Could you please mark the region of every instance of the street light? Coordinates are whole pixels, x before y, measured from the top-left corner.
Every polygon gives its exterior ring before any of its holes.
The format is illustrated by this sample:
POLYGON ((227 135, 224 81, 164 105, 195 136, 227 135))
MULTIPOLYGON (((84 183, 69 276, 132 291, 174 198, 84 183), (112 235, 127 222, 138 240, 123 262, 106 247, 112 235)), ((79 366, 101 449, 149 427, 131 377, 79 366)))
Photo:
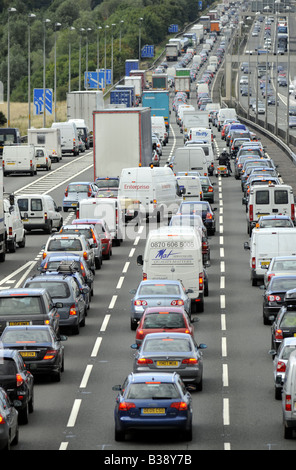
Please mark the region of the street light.
POLYGON ((54 26, 55 28, 55 35, 54 54, 54 117, 55 123, 57 120, 57 76, 57 56, 56 52, 57 34, 57 27, 60 27, 62 23, 56 22, 54 26))
POLYGON ((86 90, 88 90, 88 32, 93 30, 91 28, 87 28, 86 31, 86 90))
POLYGON ((105 38, 104 51, 105 55, 104 60, 104 87, 103 87, 105 90, 106 86, 106 36, 107 30, 109 27, 109 25, 105 25, 105 38))
POLYGON ((123 25, 124 21, 125 20, 121 20, 120 23, 119 39, 119 52, 121 52, 121 26, 123 25))
POLYGON ((10 127, 10 13, 18 11, 13 7, 9 7, 11 8, 8 8, 8 47, 7 66, 7 127, 10 127))
POLYGON ((31 40, 30 25, 30 21, 31 17, 32 19, 36 17, 36 15, 32 13, 29 13, 28 16, 28 129, 32 128, 31 127, 31 55, 30 48, 31 50, 30 44, 31 40))
POLYGON ((43 126, 45 129, 46 125, 46 24, 51 22, 48 18, 43 21, 44 28, 43 41, 43 126))
POLYGON ((141 59, 141 27, 143 19, 141 16, 139 19, 139 63, 141 59))
POLYGON ((68 91, 70 94, 71 90, 71 32, 75 30, 75 27, 71 26, 69 29, 69 70, 68 87, 68 91))
POLYGON ((99 89, 99 73, 100 59, 99 42, 99 33, 102 28, 103 27, 99 26, 97 28, 97 72, 98 76, 97 89, 99 89))
POLYGON ((86 31, 85 30, 84 28, 80 28, 79 31, 80 31, 79 44, 79 91, 81 91, 81 48, 82 36, 82 32, 86 31))
POLYGON ((113 69, 114 71, 113 64, 113 28, 117 25, 115 24, 110 25, 112 26, 111 30, 112 32, 111 49, 111 84, 113 87, 113 69))

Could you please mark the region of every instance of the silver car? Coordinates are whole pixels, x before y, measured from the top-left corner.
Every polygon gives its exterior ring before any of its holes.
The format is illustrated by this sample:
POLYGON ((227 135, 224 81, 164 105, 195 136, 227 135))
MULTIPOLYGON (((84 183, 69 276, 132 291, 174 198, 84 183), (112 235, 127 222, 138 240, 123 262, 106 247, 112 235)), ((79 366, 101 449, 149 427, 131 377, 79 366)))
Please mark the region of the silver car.
POLYGON ((284 256, 282 257, 273 257, 270 262, 268 268, 264 274, 264 284, 266 288, 271 278, 272 277, 278 275, 296 275, 296 256, 284 256))
POLYGON ((204 344, 197 345, 191 336, 186 333, 151 333, 146 335, 139 349, 135 343, 131 347, 137 350, 134 360, 133 369, 133 373, 148 372, 178 372, 185 385, 193 385, 198 391, 202 391, 203 381, 203 356, 199 349, 204 349, 208 346, 204 344))
POLYGON ((275 391, 275 399, 280 400, 282 393, 282 387, 284 382, 287 363, 289 359, 291 352, 296 350, 296 338, 294 337, 284 338, 278 350, 278 351, 272 349, 268 352, 274 357, 273 361, 274 369, 273 373, 274 377, 275 391))
POLYGON ((93 248, 95 260, 95 265, 96 269, 101 269, 103 259, 102 248, 102 244, 100 236, 100 233, 97 226, 91 224, 87 225, 87 224, 76 225, 72 224, 73 225, 65 225, 61 228, 60 233, 71 234, 80 234, 85 236, 91 246, 93 244, 93 248))
POLYGON ((131 300, 131 329, 136 330, 138 323, 147 307, 183 306, 190 318, 191 316, 191 300, 186 293, 188 293, 180 281, 176 280, 145 280, 140 283, 137 289, 134 289, 129 292, 135 296, 131 300))

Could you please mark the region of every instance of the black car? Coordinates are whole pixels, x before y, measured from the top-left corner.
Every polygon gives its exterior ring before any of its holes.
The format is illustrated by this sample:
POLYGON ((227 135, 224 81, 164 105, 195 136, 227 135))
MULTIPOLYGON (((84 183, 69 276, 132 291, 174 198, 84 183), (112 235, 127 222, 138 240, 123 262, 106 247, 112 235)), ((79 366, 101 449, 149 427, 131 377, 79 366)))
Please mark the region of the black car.
POLYGON ((208 201, 185 201, 181 203, 178 213, 181 214, 192 214, 201 215, 204 224, 207 229, 208 235, 214 235, 216 230, 216 224, 214 210, 215 212, 216 208, 213 209, 208 201))
POLYGON ((18 412, 18 419, 21 424, 28 424, 28 414, 33 412, 34 408, 34 378, 30 371, 27 370, 24 364, 23 360, 18 351, 10 349, 0 349, 0 387, 5 389, 10 399, 13 403, 18 412))
POLYGON ((32 325, 28 326, 24 326, 6 327, 1 337, 2 344, 5 349, 11 349, 19 351, 19 352, 26 364, 26 369, 30 371, 33 375, 50 375, 54 381, 59 382, 61 378, 61 374, 64 370, 64 347, 61 342, 66 340, 67 336, 57 336, 51 327, 46 325, 32 325))
POLYGON ((63 304, 58 302, 54 303, 50 295, 46 289, 43 288, 39 289, 17 288, 15 289, 8 289, 0 292, 0 332, 1 334, 6 326, 12 326, 36 324, 47 324, 53 327, 54 330, 58 335, 59 331, 59 314, 58 309, 63 307, 63 304))
POLYGON ((272 325, 271 330, 271 349, 275 349, 277 351, 283 339, 289 337, 294 337, 296 334, 296 288, 291 290, 287 291, 284 299, 284 304, 279 311, 272 325))
MULTIPOLYGON (((263 323, 266 325, 271 323, 269 317, 277 314, 280 309, 283 305, 286 292, 291 289, 296 288, 296 275, 278 275, 273 277, 272 277, 264 293, 263 298, 263 323)), ((264 288, 264 286, 261 287, 264 288)))
POLYGON ((0 450, 9 450, 11 445, 17 445, 19 437, 19 432, 18 413, 16 409, 9 398, 6 391, 0 387, 0 450))

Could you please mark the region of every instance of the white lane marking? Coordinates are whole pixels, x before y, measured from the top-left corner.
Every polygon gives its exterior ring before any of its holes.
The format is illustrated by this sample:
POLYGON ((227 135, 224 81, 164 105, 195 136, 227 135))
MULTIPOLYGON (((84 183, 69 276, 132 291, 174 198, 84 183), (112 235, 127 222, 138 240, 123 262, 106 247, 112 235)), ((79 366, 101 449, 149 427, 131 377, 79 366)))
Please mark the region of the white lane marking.
POLYGON ((97 355, 99 351, 100 345, 101 347, 102 337, 98 337, 96 340, 96 341, 91 354, 91 357, 97 357, 97 355))
POLYGON ((111 317, 111 315, 110 314, 106 314, 104 318, 103 322, 100 329, 101 332, 106 331, 108 323, 111 317))
POLYGON ((126 262, 122 271, 122 273, 126 273, 129 267, 130 263, 131 262, 126 262))
POLYGON ((228 373, 228 366, 227 364, 223 364, 222 369, 223 373, 222 371, 222 377, 223 385, 224 387, 228 387, 229 386, 228 373))
POLYGON ((0 285, 4 284, 5 283, 13 277, 17 275, 19 273, 25 269, 29 266, 31 265, 32 261, 30 261, 28 262, 9 275, 1 281, 0 280, 0 285))
POLYGON ((226 316, 227 315, 223 314, 221 316, 221 329, 222 331, 226 331, 226 316))
POLYGON ((222 349, 222 355, 223 357, 227 357, 227 342, 226 337, 222 337, 221 343, 222 349))
POLYGON ((225 309, 226 301, 225 295, 223 294, 224 295, 220 295, 220 307, 223 309, 225 309))
POLYGON ((89 378, 93 368, 93 365, 87 365, 81 382, 80 384, 80 388, 86 388, 89 378))
POLYGON ((133 257, 133 256, 135 252, 135 248, 133 248, 130 250, 129 257, 133 257))
POLYGON ((221 276, 220 281, 220 289, 224 289, 225 287, 225 277, 223 276, 221 276))
POLYGON ((28 275, 29 273, 37 263, 37 261, 33 261, 32 260, 31 265, 26 271, 20 279, 15 285, 15 288, 18 288, 22 284, 24 280, 28 275))
POLYGON ((74 427, 75 425, 78 414, 81 404, 82 400, 80 399, 75 399, 71 412, 67 425, 67 427, 74 427))
POLYGON ((119 289, 121 288, 124 280, 124 276, 121 276, 119 279, 118 283, 116 288, 119 289))
POLYGON ((111 309, 113 309, 115 305, 117 299, 117 295, 113 295, 113 296, 110 303, 108 308, 111 309))
POLYGON ((134 246, 138 245, 140 238, 140 236, 137 236, 134 241, 134 246))
POLYGON ((224 425, 228 425, 230 424, 229 409, 229 400, 228 398, 224 398, 223 401, 223 423, 224 425))
POLYGON ((64 451, 67 450, 68 444, 70 443, 66 442, 62 442, 60 445, 59 449, 60 451, 64 451))

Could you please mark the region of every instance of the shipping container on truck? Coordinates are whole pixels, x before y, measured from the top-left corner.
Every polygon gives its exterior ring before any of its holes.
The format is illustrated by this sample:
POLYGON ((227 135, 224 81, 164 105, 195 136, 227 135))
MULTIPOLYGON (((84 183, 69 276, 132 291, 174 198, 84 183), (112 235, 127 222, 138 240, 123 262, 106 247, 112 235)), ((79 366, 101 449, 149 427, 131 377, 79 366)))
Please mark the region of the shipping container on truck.
POLYGON ((220 21, 218 20, 212 20, 210 23, 210 31, 213 32, 217 32, 218 36, 220 33, 220 21))
POLYGON ((142 91, 146 86, 146 71, 144 70, 133 70, 135 69, 131 70, 130 69, 129 76, 139 76, 141 77, 142 87, 142 91))
POLYGON ((119 105, 123 104, 127 107, 131 107, 132 105, 132 91, 130 90, 111 90, 110 95, 110 104, 115 105, 119 105))
POLYGON ((125 62, 125 76, 129 76, 131 70, 138 70, 139 68, 139 59, 127 59, 125 62))
POLYGON ((151 116, 164 116, 167 132, 169 132, 170 117, 169 100, 169 90, 148 90, 150 91, 144 90, 142 97, 142 106, 151 108, 151 116))
POLYGON ((165 73, 160 73, 162 74, 154 73, 156 74, 152 74, 152 89, 162 89, 167 90, 168 88, 168 75, 165 73))
POLYGON ((135 88, 134 86, 122 85, 117 85, 115 88, 116 91, 127 90, 129 90, 131 93, 131 106, 134 106, 135 102, 135 88))
POLYGON ((136 108, 114 109, 106 109, 93 112, 94 142, 93 154, 94 160, 94 180, 99 177, 105 176, 114 177, 120 176, 122 169, 127 167, 148 166, 152 163, 152 142, 151 119, 151 112, 149 108, 145 107, 138 107, 136 108))

